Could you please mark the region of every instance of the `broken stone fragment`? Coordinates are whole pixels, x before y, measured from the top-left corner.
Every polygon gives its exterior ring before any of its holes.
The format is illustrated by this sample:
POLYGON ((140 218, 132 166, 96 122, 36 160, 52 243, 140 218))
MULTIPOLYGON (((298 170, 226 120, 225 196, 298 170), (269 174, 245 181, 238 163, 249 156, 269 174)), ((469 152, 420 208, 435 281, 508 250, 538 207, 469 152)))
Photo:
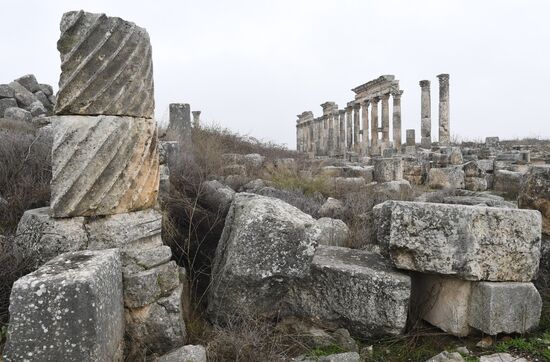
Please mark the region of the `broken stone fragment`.
POLYGON ((120 18, 80 11, 72 11, 64 14, 60 26, 61 34, 57 44, 61 59, 61 73, 55 113, 59 115, 110 115, 152 118, 154 113, 154 99, 153 70, 150 39, 146 30, 120 18))
POLYGON ((309 318, 318 323, 348 329, 351 333, 365 338, 386 335, 396 335, 403 332, 407 319, 411 286, 410 277, 396 270, 379 254, 362 250, 355 250, 341 247, 319 246, 314 256, 309 277, 293 287, 289 300, 292 311, 297 316, 309 318))

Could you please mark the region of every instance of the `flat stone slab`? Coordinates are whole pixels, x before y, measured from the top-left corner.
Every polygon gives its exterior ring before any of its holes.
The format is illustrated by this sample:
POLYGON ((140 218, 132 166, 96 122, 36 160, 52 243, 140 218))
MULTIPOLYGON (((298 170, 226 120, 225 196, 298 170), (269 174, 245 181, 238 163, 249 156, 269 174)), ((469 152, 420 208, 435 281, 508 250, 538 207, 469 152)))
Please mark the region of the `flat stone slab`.
POLYGON ((289 301, 293 303, 292 312, 299 316, 312 319, 316 322, 340 328, 347 328, 350 332, 366 338, 387 335, 396 335, 403 332, 407 319, 411 289, 411 281, 409 276, 396 270, 379 254, 362 250, 331 246, 318 246, 311 267, 310 277, 294 287, 289 301))
POLYGON ((377 239, 382 248, 389 256, 396 267, 401 269, 455 276, 467 280, 504 281, 518 281, 527 282, 534 279, 538 269, 541 252, 541 216, 539 211, 488 207, 415 202, 388 201, 375 207, 374 211, 378 224, 377 239))
POLYGON ((96 216, 123 213, 151 208, 155 205, 158 192, 160 175, 156 124, 153 119, 143 118, 107 116, 56 116, 51 118, 54 131, 52 154, 51 206, 53 217, 96 216))
POLYGON ((10 320, 7 342, 4 351, 6 361, 109 361, 122 360, 124 325, 121 260, 118 250, 110 249, 101 251, 86 251, 66 253, 52 260, 36 271, 21 278, 14 283, 10 299, 10 320))
POLYGON ((200 345, 186 345, 158 358, 155 362, 183 362, 181 361, 190 362, 207 362, 206 348, 200 345))
POLYGON ((61 71, 55 113, 61 115, 110 115, 152 118, 154 114, 154 91, 151 46, 148 34, 146 30, 120 18, 80 11, 71 11, 63 15, 60 26, 61 34, 57 44, 61 59, 61 71))
POLYGON ((413 277, 413 294, 412 303, 423 319, 446 332, 459 336, 465 336, 471 333, 473 328, 490 335, 495 335, 499 333, 525 333, 537 327, 540 319, 542 303, 540 295, 532 283, 510 282, 475 282, 434 275, 415 273, 413 277))

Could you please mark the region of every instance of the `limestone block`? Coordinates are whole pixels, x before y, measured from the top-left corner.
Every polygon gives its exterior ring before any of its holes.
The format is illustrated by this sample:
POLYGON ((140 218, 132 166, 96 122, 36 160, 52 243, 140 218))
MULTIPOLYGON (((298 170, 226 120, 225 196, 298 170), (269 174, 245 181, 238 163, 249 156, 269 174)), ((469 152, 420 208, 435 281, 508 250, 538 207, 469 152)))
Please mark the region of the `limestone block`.
POLYGON ((0 98, 0 118, 4 118, 5 111, 10 108, 17 108, 17 103, 15 99, 13 98, 0 98))
POLYGON ((487 190, 488 185, 487 184, 487 179, 484 177, 465 177, 465 187, 463 187, 467 190, 474 191, 483 191, 487 190))
POLYGON ((15 93, 13 89, 10 86, 6 84, 0 84, 0 98, 13 98, 15 97, 15 93))
POLYGON ((536 327, 540 319, 541 307, 541 297, 532 283, 505 282, 474 282, 434 275, 415 273, 413 277, 413 304, 420 312, 423 319, 443 330, 457 336, 467 336, 474 328, 486 334, 493 335, 500 333, 524 333, 536 327))
POLYGON ((185 345, 155 360, 155 362, 183 362, 181 361, 190 362, 207 362, 207 358, 206 351, 205 347, 198 345, 185 345))
POLYGON ((104 116, 58 116, 50 118, 55 129, 52 155, 51 208, 54 217, 91 216, 106 215, 146 209, 155 205, 158 192, 160 178, 156 128, 154 120, 145 118, 104 116))
POLYGON ((518 200, 518 204, 520 208, 536 209, 541 212, 543 219, 543 232, 550 235, 550 165, 538 165, 530 167, 522 182, 518 200))
POLYGON ((361 177, 337 177, 332 180, 332 183, 336 192, 342 194, 359 191, 366 185, 365 179, 361 177))
POLYGON ((451 352, 443 351, 437 355, 427 360, 426 362, 465 362, 465 361, 461 354, 457 352, 451 352))
POLYGON ((4 114, 3 113, 4 118, 13 120, 21 122, 30 122, 32 119, 33 115, 28 111, 24 109, 16 107, 10 107, 5 109, 4 114))
POLYGON ((329 355, 320 357, 317 362, 361 362, 362 360, 360 355, 356 352, 345 352, 341 353, 331 354, 329 355))
POLYGON ((493 190, 501 192, 507 195, 511 198, 516 198, 520 192, 522 180, 524 175, 523 173, 505 170, 497 170, 494 174, 493 190))
POLYGON ((61 73, 55 113, 61 115, 113 115, 152 118, 154 113, 154 98, 153 71, 150 40, 146 30, 117 17, 109 17, 104 14, 95 14, 82 11, 73 11, 63 14, 60 26, 61 34, 57 44, 61 59, 61 73))
POLYGON ((449 163, 452 165, 461 165, 463 162, 463 156, 460 147, 452 147, 449 156, 449 163))
POLYGON ((191 145, 192 139, 192 134, 190 110, 190 105, 186 103, 173 103, 169 105, 169 124, 167 130, 168 137, 179 142, 183 148, 187 148, 191 145))
POLYGON ((47 261, 57 256, 66 252, 86 249, 88 241, 87 235, 84 225, 84 218, 80 217, 63 219, 55 219, 49 216, 49 207, 26 210, 18 224, 16 235, 14 242, 19 251, 23 255, 30 255, 34 263, 33 267, 38 267, 47 261))
POLYGON ((52 86, 51 86, 47 84, 39 84, 40 91, 42 91, 45 95, 49 97, 53 95, 53 90, 52 86))
POLYGON ((124 275, 124 303, 127 308, 138 308, 153 303, 162 297, 166 297, 173 290, 179 285, 179 271, 176 263, 172 261, 141 272, 133 273, 128 275, 124 275))
POLYGON ((343 167, 329 166, 323 166, 321 170, 321 175, 329 177, 344 177, 344 169, 343 167))
POLYGON ((480 167, 478 162, 474 161, 469 161, 463 165, 463 168, 465 177, 484 177, 485 175, 485 170, 480 167))
POLYGON ((19 83, 29 91, 33 93, 39 91, 40 87, 37 81, 35 76, 32 74, 27 74, 15 80, 15 82, 19 83))
POLYGON ((244 155, 243 159, 245 167, 247 168, 247 171, 255 171, 259 170, 262 166, 265 160, 265 157, 255 153, 256 154, 248 154, 244 155))
POLYGON ((387 182, 395 180, 394 166, 394 162, 392 158, 374 158, 374 169, 373 171, 374 181, 381 183, 383 182, 387 182))
POLYGON ((226 218, 224 230, 217 248, 212 268, 212 282, 208 296, 208 313, 214 322, 223 321, 232 316, 241 314, 271 316, 278 315, 281 305, 286 297, 289 285, 293 280, 307 277, 310 264, 321 233, 320 229, 313 218, 294 207, 278 199, 247 193, 237 193, 226 218))
POLYGON ((210 210, 219 211, 223 215, 227 214, 227 213, 235 195, 235 191, 228 186, 225 185, 216 180, 206 181, 202 183, 202 189, 200 201, 206 205, 210 210))
POLYGON ((459 279, 431 274, 412 273, 412 298, 411 303, 418 316, 433 325, 448 333, 458 336, 467 336, 471 330, 468 321, 471 291, 472 282, 459 279))
POLYGON ((30 107, 34 102, 39 101, 34 94, 28 90, 18 82, 14 81, 9 84, 9 86, 14 92, 15 99, 16 99, 19 106, 26 109, 30 107))
POLYGON ((119 252, 115 249, 100 251, 86 251, 66 253, 52 260, 36 271, 21 278, 14 283, 10 300, 10 321, 7 341, 4 352, 6 361, 122 361, 122 351, 124 328, 124 320, 122 296, 122 272, 119 252))
POLYGON ((464 188, 464 172, 460 166, 456 167, 438 168, 433 168, 429 170, 428 177, 428 183, 430 188, 437 189, 460 189, 464 188))
POLYGON ((153 209, 139 211, 130 213, 119 214, 98 218, 89 219, 85 225, 89 238, 88 248, 93 249, 117 248, 126 249, 130 249, 147 242, 151 242, 157 245, 162 243, 160 237, 162 218, 162 213, 153 209))
POLYGON ((154 354, 163 354, 173 350, 183 345, 186 337, 186 327, 183 319, 182 298, 182 285, 173 290, 171 294, 151 304, 138 308, 128 308, 125 310, 126 330, 126 360, 132 361, 143 360, 143 356, 154 354))
POLYGON ((502 208, 399 201, 388 201, 375 207, 379 225, 377 236, 377 240, 396 266, 402 269, 456 276, 466 280, 511 281, 521 281, 526 282, 534 279, 539 265, 541 240, 541 217, 539 211, 502 208))
POLYGON ((366 251, 330 246, 318 246, 311 268, 311 276, 293 288, 291 300, 293 312, 298 316, 312 319, 320 324, 346 328, 353 334, 364 337, 400 334, 404 329, 407 318, 411 284, 410 277, 397 271, 378 254, 366 251))
POLYGON ((161 165, 167 164, 172 166, 176 161, 175 156, 176 158, 179 147, 179 142, 175 141, 159 141, 159 161, 161 165))
POLYGON ((341 220, 324 217, 317 220, 317 224, 321 230, 321 236, 318 242, 319 245, 340 246, 345 246, 348 239, 349 233, 349 229, 347 225, 341 220))
POLYGON ((537 327, 540 319, 542 304, 542 300, 535 286, 531 283, 521 283, 505 282, 501 283, 489 282, 481 282, 473 284, 472 288, 471 303, 469 314, 469 322, 470 326, 490 335, 495 335, 499 333, 524 333, 537 327))

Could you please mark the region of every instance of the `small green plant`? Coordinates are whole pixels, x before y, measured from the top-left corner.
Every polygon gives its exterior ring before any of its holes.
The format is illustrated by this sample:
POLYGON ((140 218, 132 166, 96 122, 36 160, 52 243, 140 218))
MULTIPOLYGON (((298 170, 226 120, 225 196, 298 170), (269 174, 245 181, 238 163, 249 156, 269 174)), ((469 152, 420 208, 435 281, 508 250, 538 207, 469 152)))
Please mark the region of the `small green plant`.
MULTIPOLYGON (((550 350, 544 341, 544 339, 538 338, 533 338, 529 339, 522 337, 517 337, 498 343, 495 347, 496 352, 504 352, 502 353, 511 352, 527 353, 530 355, 543 358, 546 360, 550 360, 550 350)), ((543 336, 547 335, 545 333, 543 336)))
POLYGON ((345 352, 339 345, 333 344, 332 345, 314 348, 307 353, 307 356, 312 357, 320 357, 329 355, 334 354, 345 352))

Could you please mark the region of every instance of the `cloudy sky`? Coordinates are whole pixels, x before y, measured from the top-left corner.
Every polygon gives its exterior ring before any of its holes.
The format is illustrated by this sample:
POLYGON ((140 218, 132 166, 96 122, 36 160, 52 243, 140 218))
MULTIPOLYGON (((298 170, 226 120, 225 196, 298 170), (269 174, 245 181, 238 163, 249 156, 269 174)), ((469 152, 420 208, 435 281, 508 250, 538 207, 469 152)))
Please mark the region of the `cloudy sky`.
POLYGON ((403 129, 414 128, 420 133, 420 79, 432 80, 432 96, 433 138, 437 137, 437 73, 451 73, 451 133, 463 139, 481 139, 488 135, 509 138, 530 136, 550 138, 550 119, 548 105, 550 101, 550 0, 278 0, 174 1, 100 0, 88 1, 0 0, 2 12, 2 54, 0 58, 0 83, 6 83, 24 74, 34 73, 41 83, 57 84, 60 60, 56 48, 61 14, 66 11, 82 9, 93 12, 102 12, 133 21, 149 31, 153 48, 156 106, 157 119, 166 121, 168 104, 174 102, 190 103, 193 110, 203 110, 203 119, 255 137, 286 144, 294 149, 296 115, 307 109, 321 115, 321 103, 330 99, 342 106, 354 97, 350 89, 383 74, 395 74, 404 92, 402 99, 403 129))

